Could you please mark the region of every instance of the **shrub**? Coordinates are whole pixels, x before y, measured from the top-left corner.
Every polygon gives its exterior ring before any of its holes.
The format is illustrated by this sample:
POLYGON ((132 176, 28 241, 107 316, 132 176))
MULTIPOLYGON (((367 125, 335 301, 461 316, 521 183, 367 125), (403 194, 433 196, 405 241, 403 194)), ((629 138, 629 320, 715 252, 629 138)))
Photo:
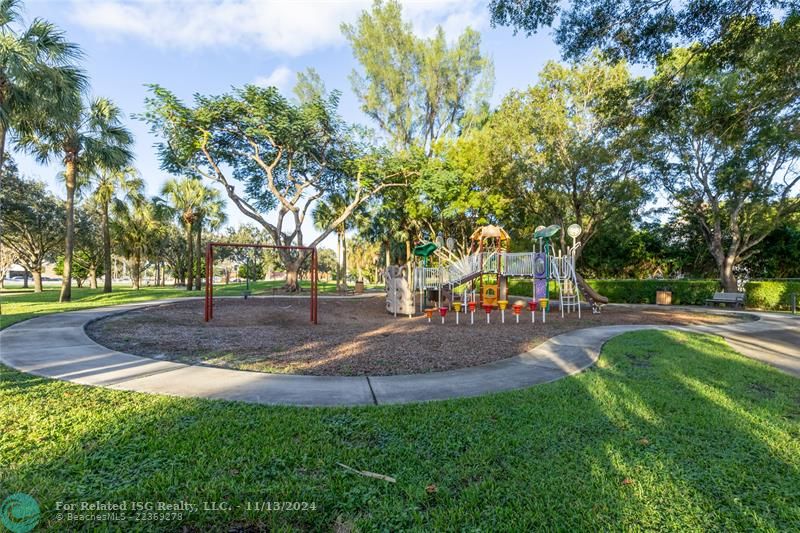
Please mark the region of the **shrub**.
POLYGON ((676 305, 705 305, 705 300, 712 297, 714 292, 719 290, 720 285, 718 280, 633 280, 587 280, 588 284, 601 294, 608 297, 611 303, 642 303, 655 304, 656 291, 666 289, 672 292, 672 303, 676 305))
POLYGON ((745 287, 746 297, 746 306, 754 308, 772 310, 786 310, 790 309, 791 303, 791 293, 797 293, 800 300, 800 281, 752 281, 746 283, 745 287))
MULTIPOLYGON (((529 298, 532 296, 533 286, 533 281, 529 279, 511 279, 509 282, 509 295, 529 298)), ((558 284, 554 281, 549 281, 549 292, 551 298, 559 298, 558 284)))
MULTIPOLYGON (((599 293, 609 298, 610 303, 628 303, 637 304, 644 303, 655 304, 656 291, 666 289, 672 291, 672 303, 678 305, 705 305, 705 300, 712 297, 714 292, 719 291, 719 282, 715 280, 646 280, 626 279, 624 280, 587 280, 587 283, 599 293)), ((530 296, 532 289, 531 280, 511 280, 509 294, 517 296, 530 296)), ((558 292, 556 283, 551 281, 550 288, 551 298, 558 298, 558 292)))

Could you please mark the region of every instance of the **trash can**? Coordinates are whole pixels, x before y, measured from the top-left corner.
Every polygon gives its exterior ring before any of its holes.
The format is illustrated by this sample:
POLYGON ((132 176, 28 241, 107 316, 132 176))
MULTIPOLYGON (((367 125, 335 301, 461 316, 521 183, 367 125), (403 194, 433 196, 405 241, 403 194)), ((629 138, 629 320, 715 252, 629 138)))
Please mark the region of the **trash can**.
POLYGON ((671 299, 672 295, 671 291, 665 290, 657 290, 656 295, 656 305, 671 305, 671 299))

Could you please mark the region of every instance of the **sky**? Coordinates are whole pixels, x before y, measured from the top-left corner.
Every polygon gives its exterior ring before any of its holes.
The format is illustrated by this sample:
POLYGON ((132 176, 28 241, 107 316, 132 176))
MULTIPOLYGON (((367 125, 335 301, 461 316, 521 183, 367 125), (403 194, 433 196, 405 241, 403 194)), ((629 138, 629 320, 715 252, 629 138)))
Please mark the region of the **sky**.
MULTIPOLYGON (((83 65, 91 80, 91 95, 111 98, 128 115, 127 124, 135 136, 135 163, 147 185, 148 194, 157 194, 169 175, 160 169, 153 145, 158 140, 148 132, 146 125, 130 116, 142 112, 148 84, 156 83, 176 93, 181 99, 190 100, 193 94, 219 94, 248 83, 275 86, 289 96, 298 72, 311 66, 318 71, 329 90, 338 89, 343 93, 339 110, 346 121, 376 127, 361 111, 348 77, 358 66, 340 30, 341 22, 354 22, 360 13, 371 5, 371 0, 227 0, 223 1, 199 0, 27 0, 23 16, 27 22, 39 16, 55 24, 66 33, 68 39, 80 45, 85 54, 83 65)), ((411 21, 418 35, 431 35, 438 24, 443 27, 449 40, 454 40, 468 26, 482 32, 482 50, 494 60, 495 84, 490 102, 496 106, 511 89, 521 89, 535 83, 538 73, 547 61, 561 58, 550 31, 529 37, 489 25, 488 0, 421 0, 403 2, 404 18, 411 21)), ((44 167, 23 154, 14 155, 24 175, 45 181, 60 197, 64 197, 56 177, 61 169, 57 162, 44 167)), ((234 225, 249 221, 229 201, 228 220, 234 225)), ((308 220, 304 228, 307 243, 318 234, 308 220)), ((336 242, 332 236, 323 243, 329 246, 336 242)))

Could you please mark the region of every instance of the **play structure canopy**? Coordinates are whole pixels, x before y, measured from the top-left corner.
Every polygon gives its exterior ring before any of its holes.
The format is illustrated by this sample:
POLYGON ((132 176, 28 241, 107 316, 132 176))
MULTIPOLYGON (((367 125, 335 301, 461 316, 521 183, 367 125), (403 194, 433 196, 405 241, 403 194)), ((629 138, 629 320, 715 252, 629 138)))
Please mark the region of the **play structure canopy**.
POLYGON ((535 239, 546 238, 550 238, 557 234, 561 229, 559 225, 554 224, 535 231, 534 236, 535 239))
POLYGON ((415 246, 413 250, 414 255, 425 258, 429 257, 437 248, 437 245, 429 242, 415 246))
POLYGON ((503 241, 510 241, 510 237, 504 229, 500 227, 492 225, 488 225, 486 226, 482 226, 475 230, 471 236, 471 240, 475 241, 479 241, 484 239, 497 238, 503 241))

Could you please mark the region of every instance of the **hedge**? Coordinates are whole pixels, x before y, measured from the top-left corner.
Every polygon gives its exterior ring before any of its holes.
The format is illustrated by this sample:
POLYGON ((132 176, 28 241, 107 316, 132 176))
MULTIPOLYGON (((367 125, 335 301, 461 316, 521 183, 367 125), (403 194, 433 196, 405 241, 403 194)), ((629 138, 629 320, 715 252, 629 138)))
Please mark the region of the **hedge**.
MULTIPOLYGON (((672 303, 676 305, 704 305, 706 299, 711 298, 714 292, 720 291, 720 283, 716 280, 645 280, 628 279, 624 280, 587 280, 587 283, 599 293, 608 297, 611 303, 630 303, 637 304, 642 303, 655 304, 656 292, 664 288, 669 288, 672 292, 672 303)), ((511 280, 509 294, 517 296, 530 296, 532 289, 531 280, 511 280)), ((550 282, 551 297, 557 298, 558 294, 555 282, 550 282)))
MULTIPOLYGON (((656 291, 666 288, 672 291, 672 305, 704 305, 706 300, 722 289, 718 280, 640 280, 633 279, 615 280, 605 279, 601 280, 593 279, 586 282, 598 292, 608 298, 611 303, 655 303, 656 291)), ((746 307, 769 310, 789 310, 791 306, 791 293, 798 293, 798 304, 800 304, 800 280, 796 281, 753 281, 745 283, 746 307)), ((512 279, 509 284, 509 294, 515 296, 530 297, 532 290, 532 280, 512 279)), ((550 286, 551 298, 558 298, 558 285, 552 280, 550 286)))
MULTIPOLYGON (((528 279, 511 279, 509 282, 509 295, 515 296, 526 297, 530 298, 533 290, 532 280, 528 279)), ((549 286, 550 298, 558 298, 559 291, 558 288, 558 284, 554 281, 549 281, 549 286)))
POLYGON ((774 310, 789 310, 791 307, 791 293, 797 293, 800 301, 800 281, 752 281, 745 284, 746 300, 746 306, 752 308, 774 310))
POLYGON ((669 289, 672 293, 672 305, 704 305, 706 299, 713 297, 714 292, 720 291, 720 284, 718 280, 633 280, 587 280, 588 284, 601 294, 608 297, 610 302, 617 303, 640 303, 655 304, 656 292, 663 289, 669 289))

